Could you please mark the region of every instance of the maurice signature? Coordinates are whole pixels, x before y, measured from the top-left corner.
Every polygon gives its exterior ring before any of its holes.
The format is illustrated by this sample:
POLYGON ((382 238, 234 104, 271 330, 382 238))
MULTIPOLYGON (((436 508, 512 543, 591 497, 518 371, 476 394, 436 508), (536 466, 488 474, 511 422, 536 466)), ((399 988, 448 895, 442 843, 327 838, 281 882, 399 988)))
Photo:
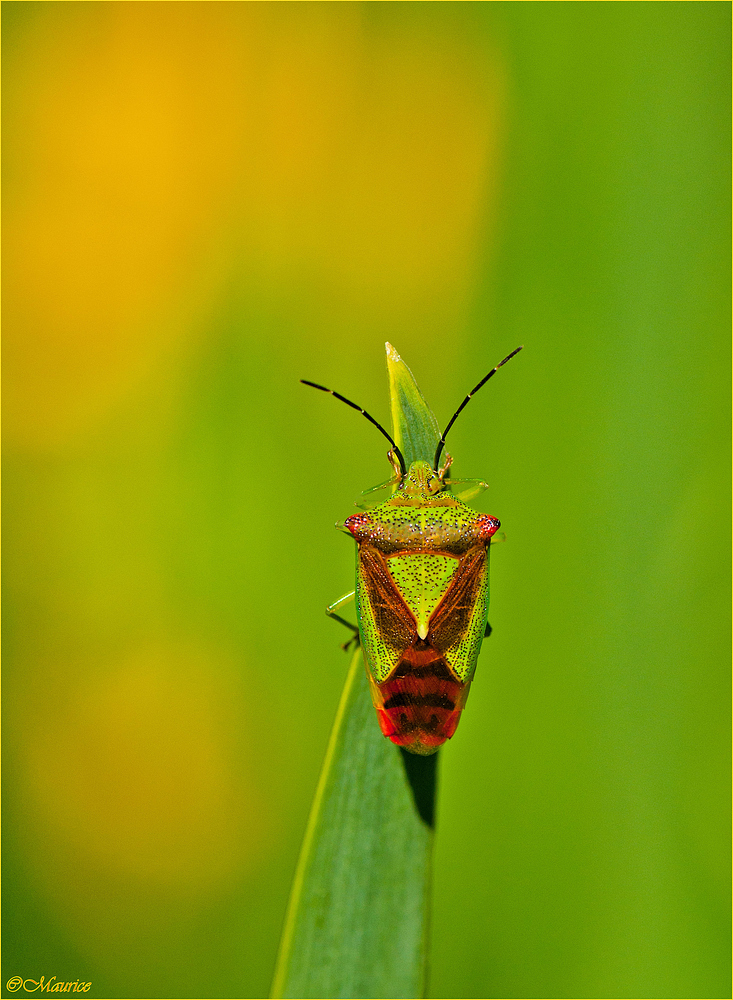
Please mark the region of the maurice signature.
POLYGON ((13 993, 22 988, 25 992, 87 992, 91 987, 92 983, 78 980, 71 982, 58 981, 56 975, 47 980, 42 975, 38 981, 15 976, 7 981, 6 988, 13 993))

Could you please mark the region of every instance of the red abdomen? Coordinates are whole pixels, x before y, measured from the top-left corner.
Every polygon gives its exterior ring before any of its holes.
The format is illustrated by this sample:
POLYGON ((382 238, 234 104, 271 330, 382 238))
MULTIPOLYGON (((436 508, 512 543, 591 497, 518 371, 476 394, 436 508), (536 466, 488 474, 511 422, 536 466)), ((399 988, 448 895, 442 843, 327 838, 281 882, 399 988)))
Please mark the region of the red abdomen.
POLYGON ((437 650, 426 641, 416 637, 413 643, 408 647, 395 669, 386 681, 377 686, 382 704, 376 705, 379 724, 384 735, 397 745, 408 747, 412 752, 424 755, 432 754, 455 732, 466 697, 469 685, 460 682, 437 650))

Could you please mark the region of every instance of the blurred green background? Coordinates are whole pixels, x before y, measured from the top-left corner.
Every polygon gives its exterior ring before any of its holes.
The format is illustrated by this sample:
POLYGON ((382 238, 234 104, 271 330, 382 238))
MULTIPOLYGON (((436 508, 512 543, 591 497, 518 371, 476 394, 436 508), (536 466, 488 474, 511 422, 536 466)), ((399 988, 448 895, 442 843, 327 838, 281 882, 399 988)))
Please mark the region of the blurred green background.
POLYGON ((323 607, 352 586, 353 546, 333 530, 359 492, 389 476, 383 439, 352 411, 297 384, 301 376, 332 386, 388 421, 384 341, 391 340, 413 370, 441 424, 480 377, 520 342, 527 347, 473 402, 450 435, 458 473, 491 481, 484 509, 500 518, 509 540, 492 551, 492 627, 462 725, 441 759, 431 994, 436 997, 728 997, 729 517, 729 4, 725 3, 3 3, 4 163, 5 639, 4 982, 11 976, 91 980, 96 997, 266 997, 294 864, 347 664, 323 607))

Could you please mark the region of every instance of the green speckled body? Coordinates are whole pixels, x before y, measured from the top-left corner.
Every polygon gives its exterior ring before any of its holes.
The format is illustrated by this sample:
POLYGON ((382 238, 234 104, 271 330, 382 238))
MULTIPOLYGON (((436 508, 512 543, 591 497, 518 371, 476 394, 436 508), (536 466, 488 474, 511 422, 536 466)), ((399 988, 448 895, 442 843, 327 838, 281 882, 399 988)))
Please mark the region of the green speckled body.
MULTIPOLYGON (((367 512, 353 515, 344 522, 358 543, 356 593, 359 629, 377 713, 390 708, 388 694, 395 700, 392 681, 400 678, 399 706, 416 705, 419 700, 450 710, 452 731, 440 734, 442 720, 434 715, 437 744, 415 752, 431 752, 453 732, 467 695, 486 628, 489 594, 488 559, 490 539, 500 524, 496 519, 476 512, 449 492, 440 475, 425 462, 413 462, 402 484, 388 501, 367 512), (429 674, 433 686, 428 694, 422 692, 429 674)), ((396 742, 407 744, 399 732, 386 731, 387 720, 379 717, 384 732, 396 742)), ((402 712, 403 728, 410 723, 409 712, 402 712)))

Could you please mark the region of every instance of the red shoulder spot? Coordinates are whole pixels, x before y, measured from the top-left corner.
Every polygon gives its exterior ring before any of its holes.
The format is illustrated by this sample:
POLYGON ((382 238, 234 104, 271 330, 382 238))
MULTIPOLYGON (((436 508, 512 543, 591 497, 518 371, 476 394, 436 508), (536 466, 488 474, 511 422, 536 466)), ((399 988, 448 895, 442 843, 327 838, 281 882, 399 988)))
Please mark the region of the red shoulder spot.
POLYGON ((352 534, 355 538, 359 539, 364 536, 368 528, 372 523, 371 517, 366 513, 356 513, 345 519, 344 525, 352 534))
POLYGON ((501 526, 500 522, 497 518, 486 515, 481 515, 478 522, 480 534, 482 538, 487 540, 490 539, 501 526))

